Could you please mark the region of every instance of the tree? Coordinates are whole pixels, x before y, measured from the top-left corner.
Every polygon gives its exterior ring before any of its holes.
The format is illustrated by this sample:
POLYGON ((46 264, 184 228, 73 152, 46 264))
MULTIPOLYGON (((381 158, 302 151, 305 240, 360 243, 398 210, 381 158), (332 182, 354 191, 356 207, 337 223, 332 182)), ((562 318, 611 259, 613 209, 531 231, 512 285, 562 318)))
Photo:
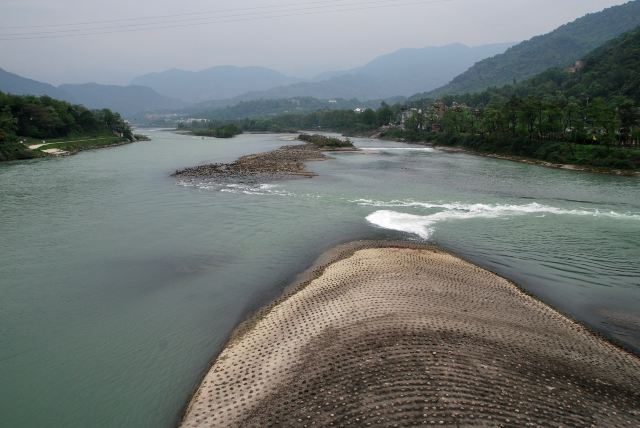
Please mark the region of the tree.
POLYGON ((17 130, 17 121, 12 115, 9 106, 6 105, 0 108, 0 143, 8 140, 14 138, 17 130))

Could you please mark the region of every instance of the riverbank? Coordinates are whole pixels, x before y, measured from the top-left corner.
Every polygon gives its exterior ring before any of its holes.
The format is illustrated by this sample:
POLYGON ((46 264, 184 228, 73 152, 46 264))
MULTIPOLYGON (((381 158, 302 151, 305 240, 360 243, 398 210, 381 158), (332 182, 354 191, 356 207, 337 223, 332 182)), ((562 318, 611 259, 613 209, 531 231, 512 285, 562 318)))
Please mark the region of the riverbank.
POLYGON ((83 151, 106 148, 124 145, 142 141, 149 141, 149 138, 143 135, 135 135, 132 140, 126 139, 122 137, 110 135, 101 136, 79 137, 72 139, 59 139, 42 143, 32 144, 27 143, 30 150, 38 150, 45 153, 55 155, 72 155, 83 151))
POLYGON ((182 427, 230 426, 427 425, 514 425, 631 426, 640 423, 640 396, 636 387, 640 379, 640 359, 614 346, 525 293, 509 281, 436 248, 408 243, 366 242, 343 245, 323 255, 284 295, 239 327, 202 382, 186 411, 182 427))
POLYGON ((124 139, 120 137, 112 135, 92 136, 78 136, 71 139, 67 138, 62 138, 50 140, 45 140, 27 139, 10 143, 4 143, 0 148, 0 161, 22 160, 31 159, 49 156, 67 156, 76 154, 83 151, 119 146, 137 142, 150 140, 147 136, 136 134, 133 140, 124 139))
POLYGON ((640 171, 614 169, 610 168, 602 168, 573 164, 556 163, 530 158, 510 155, 506 155, 491 153, 485 153, 459 147, 453 147, 433 145, 437 149, 449 152, 470 154, 472 155, 521 163, 557 169, 586 172, 629 177, 640 177, 640 171))
POLYGON ((202 178, 235 179, 258 178, 267 180, 272 179, 279 179, 289 177, 312 177, 316 174, 305 169, 305 162, 327 160, 326 152, 353 152, 359 150, 353 147, 337 147, 319 146, 312 143, 284 146, 272 151, 244 156, 231 163, 223 163, 207 164, 176 171, 173 175, 179 178, 202 178))
POLYGON ((487 157, 553 168, 623 176, 640 176, 638 165, 640 161, 640 149, 608 147, 601 145, 585 145, 547 141, 542 142, 515 140, 490 140, 477 136, 448 136, 441 133, 427 133, 398 130, 388 130, 384 132, 378 132, 368 137, 422 145, 429 145, 445 151, 460 152, 487 157))

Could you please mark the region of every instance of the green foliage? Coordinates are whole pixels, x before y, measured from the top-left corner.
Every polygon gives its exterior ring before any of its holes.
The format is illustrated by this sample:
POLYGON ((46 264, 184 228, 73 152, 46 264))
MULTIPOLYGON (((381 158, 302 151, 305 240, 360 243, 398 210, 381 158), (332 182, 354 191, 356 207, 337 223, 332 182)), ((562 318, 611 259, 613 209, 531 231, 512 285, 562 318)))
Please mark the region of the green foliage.
POLYGON ((350 148, 354 147, 352 142, 349 139, 345 140, 340 139, 317 134, 312 135, 306 134, 300 134, 297 139, 299 140, 310 143, 318 147, 343 148, 350 148))
MULTIPOLYGON (((532 38, 509 49, 505 53, 479 62, 444 87, 428 94, 433 97, 448 94, 458 94, 478 92, 491 87, 497 87, 509 84, 513 85, 552 67, 564 67, 570 65, 601 45, 640 25, 640 2, 632 1, 623 5, 610 8, 599 13, 591 14, 563 26, 550 33, 532 38)), ((618 87, 621 76, 611 72, 611 87, 618 87)))
POLYGON ((194 128, 192 131, 194 135, 201 136, 213 137, 218 138, 232 138, 242 133, 242 130, 236 125, 232 123, 220 125, 217 126, 212 124, 206 128, 194 128))
POLYGON ((62 138, 70 138, 91 135, 108 135, 111 140, 116 139, 133 141, 133 136, 128 125, 118 114, 106 109, 102 110, 91 111, 81 106, 74 105, 45 96, 40 97, 11 95, 0 92, 0 160, 21 159, 40 156, 38 152, 29 150, 18 141, 31 138, 40 140, 62 138))

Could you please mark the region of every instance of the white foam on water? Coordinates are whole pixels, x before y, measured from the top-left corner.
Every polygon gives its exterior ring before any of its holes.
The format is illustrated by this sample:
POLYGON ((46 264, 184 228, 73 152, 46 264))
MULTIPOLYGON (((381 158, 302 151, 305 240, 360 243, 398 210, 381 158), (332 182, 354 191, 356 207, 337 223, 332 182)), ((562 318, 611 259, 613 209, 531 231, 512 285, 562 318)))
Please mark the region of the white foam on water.
POLYGON ((221 192, 251 195, 263 195, 286 196, 294 196, 294 194, 290 192, 276 188, 279 186, 272 184, 259 184, 255 185, 243 184, 228 184, 220 190, 221 192))
POLYGON ((176 184, 186 187, 193 187, 202 190, 213 190, 227 193, 253 195, 276 196, 295 196, 295 194, 278 188, 278 186, 274 184, 253 184, 231 183, 223 183, 200 181, 195 181, 181 180, 176 184))
POLYGON ((461 220, 477 218, 496 218, 521 215, 537 214, 536 217, 541 217, 549 214, 614 218, 622 220, 633 220, 640 221, 640 214, 634 213, 620 213, 613 211, 603 211, 596 209, 591 210, 579 209, 566 209, 534 203, 523 205, 497 204, 440 203, 409 201, 389 201, 389 202, 360 199, 352 202, 365 206, 384 207, 415 207, 429 209, 440 209, 441 211, 426 215, 418 215, 388 210, 380 210, 373 213, 366 218, 371 224, 387 229, 415 234, 424 239, 429 239, 433 233, 435 224, 442 221, 453 220, 461 220))

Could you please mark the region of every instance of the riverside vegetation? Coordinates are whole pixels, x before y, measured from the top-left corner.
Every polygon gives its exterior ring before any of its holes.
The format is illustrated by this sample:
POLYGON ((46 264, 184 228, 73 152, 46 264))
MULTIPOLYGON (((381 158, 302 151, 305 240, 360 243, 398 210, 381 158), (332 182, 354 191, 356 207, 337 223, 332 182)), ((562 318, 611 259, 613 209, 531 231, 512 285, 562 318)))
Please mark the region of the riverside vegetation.
POLYGON ((351 110, 327 110, 301 114, 284 114, 273 117, 251 118, 230 122, 243 131, 256 132, 285 132, 297 129, 315 129, 330 130, 347 134, 375 134, 386 138, 448 146, 458 146, 478 152, 520 156, 560 164, 576 164, 591 167, 640 170, 640 30, 636 29, 603 45, 570 67, 550 69, 524 82, 471 94, 445 96, 440 99, 414 97, 404 104, 390 106, 383 102, 379 109, 351 110))
POLYGON ((133 134, 131 129, 119 114, 106 109, 98 110, 90 110, 82 106, 74 105, 45 96, 17 96, 0 92, 0 161, 40 157, 46 154, 43 150, 56 149, 70 153, 93 148, 103 147, 144 138, 133 134))

